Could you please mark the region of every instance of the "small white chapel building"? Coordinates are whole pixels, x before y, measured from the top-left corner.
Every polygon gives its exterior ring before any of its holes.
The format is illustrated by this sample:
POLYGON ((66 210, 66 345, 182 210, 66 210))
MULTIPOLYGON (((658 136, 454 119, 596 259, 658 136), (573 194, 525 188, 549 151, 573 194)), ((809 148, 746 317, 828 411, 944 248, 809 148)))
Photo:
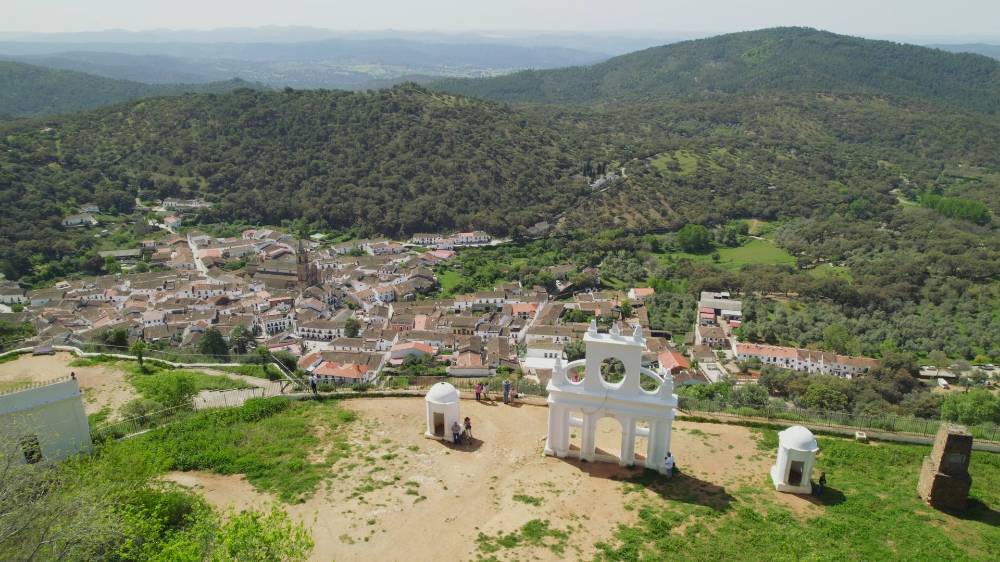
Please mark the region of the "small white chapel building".
POLYGON ((776 462, 771 468, 770 475, 777 491, 805 494, 811 493, 811 475, 819 448, 815 437, 807 428, 800 426, 792 426, 778 433, 779 444, 776 462))
POLYGON ((596 429, 598 421, 605 417, 613 418, 619 423, 622 431, 619 464, 628 466, 636 464, 635 437, 646 437, 646 451, 639 451, 644 457, 642 465, 665 473, 665 458, 670 448, 671 430, 677 404, 671 373, 661 369, 657 372, 642 366, 642 354, 645 349, 645 341, 638 325, 631 336, 622 334, 616 323, 608 333, 598 333, 596 322, 592 322, 584 338, 586 358, 565 364, 558 358, 548 385, 548 427, 545 454, 560 457, 577 457, 585 461, 606 460, 596 454, 596 429), (620 360, 624 366, 624 377, 618 383, 608 383, 601 374, 602 362, 611 358, 620 360), (570 448, 570 432, 577 427, 582 433, 579 450, 570 448), (584 366, 585 374, 581 381, 572 382, 566 374, 579 366, 584 366), (644 390, 640 384, 643 375, 655 381, 659 387, 654 390, 644 390))
POLYGON ((450 429, 455 422, 461 423, 459 403, 460 397, 458 390, 452 385, 446 382, 440 382, 433 384, 425 397, 426 407, 426 422, 427 426, 425 436, 431 438, 452 442, 453 437, 450 429))

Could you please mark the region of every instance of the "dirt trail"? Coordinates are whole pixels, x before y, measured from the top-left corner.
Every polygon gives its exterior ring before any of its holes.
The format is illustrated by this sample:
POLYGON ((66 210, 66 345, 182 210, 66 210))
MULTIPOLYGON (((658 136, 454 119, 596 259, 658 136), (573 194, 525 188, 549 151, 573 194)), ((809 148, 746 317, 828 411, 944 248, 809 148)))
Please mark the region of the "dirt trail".
MULTIPOLYGON (((101 364, 83 367, 74 367, 69 364, 78 357, 68 352, 58 352, 52 355, 33 356, 29 354, 23 355, 12 361, 0 364, 0 390, 16 387, 26 383, 46 381, 67 376, 75 372, 83 394, 85 412, 89 414, 97 412, 106 406, 111 409, 110 419, 119 419, 118 411, 122 405, 139 396, 134 387, 125 380, 125 373, 112 364, 101 364)), ((275 388, 274 383, 260 378, 206 368, 189 368, 188 370, 201 372, 244 382, 252 387, 275 388)), ((214 397, 219 393, 205 390, 201 396, 214 397)))
POLYGON ((84 396, 84 407, 87 414, 100 411, 103 407, 110 407, 114 412, 123 404, 138 396, 133 387, 124 380, 124 373, 110 365, 98 365, 86 367, 72 367, 68 364, 76 357, 69 353, 60 352, 53 355, 44 355, 38 356, 24 355, 15 360, 0 364, 0 388, 11 387, 21 383, 46 381, 75 373, 84 396))
MULTIPOLYGON (((334 474, 308 502, 284 507, 311 530, 316 544, 312 560, 433 560, 443 556, 455 560, 477 559, 477 535, 513 532, 532 519, 548 520, 552 528, 569 532, 568 548, 561 556, 546 548, 505 549, 493 554, 503 560, 592 558, 594 543, 611 537, 618 523, 630 523, 636 519, 635 501, 665 501, 651 490, 625 495, 620 479, 639 472, 606 463, 582 463, 542 456, 547 412, 546 407, 487 405, 468 400, 461 402, 462 415, 473 418, 474 444, 457 447, 424 438, 424 402, 420 398, 350 399, 343 404, 360 415, 350 431, 354 455, 333 465, 334 474), (515 495, 531 498, 528 503, 514 499, 515 495)), ((699 491, 699 501, 713 503, 746 483, 759 488, 773 459, 758 451, 753 434, 746 427, 676 422, 671 445, 687 485, 699 491)), ((167 475, 170 480, 199 490, 211 504, 222 508, 266 505, 272 498, 256 491, 243 477, 177 472, 167 475)), ((608 452, 618 451, 618 433, 613 426, 599 425, 598 446, 608 452)), ((806 499, 774 493, 795 514, 809 515, 814 507, 806 499)))

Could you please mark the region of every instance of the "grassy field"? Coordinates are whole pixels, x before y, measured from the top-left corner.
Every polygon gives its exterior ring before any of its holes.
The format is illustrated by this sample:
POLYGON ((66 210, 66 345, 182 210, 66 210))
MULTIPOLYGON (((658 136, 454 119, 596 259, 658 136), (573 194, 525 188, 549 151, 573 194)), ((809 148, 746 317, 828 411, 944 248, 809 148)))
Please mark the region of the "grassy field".
MULTIPOLYGON (((718 249, 719 258, 718 265, 731 269, 738 269, 745 265, 753 264, 772 265, 795 265, 795 258, 769 240, 763 239, 752 239, 742 246, 734 248, 723 247, 718 249)), ((669 255, 673 260, 688 259, 695 262, 713 263, 712 253, 700 254, 693 254, 682 252, 661 255, 661 259, 666 259, 669 255)))
POLYGON ((250 385, 240 380, 190 370, 176 369, 162 366, 154 362, 146 361, 141 368, 136 361, 129 361, 103 355, 95 357, 75 359, 68 364, 72 367, 83 367, 99 365, 109 365, 125 373, 126 380, 134 386, 140 393, 144 393, 144 389, 148 389, 158 385, 171 378, 178 377, 185 377, 190 380, 197 391, 206 390, 221 390, 249 388, 250 385))
POLYGON ((258 378, 275 380, 282 377, 276 366, 269 363, 266 370, 259 364, 247 364, 232 366, 215 367, 216 370, 238 374, 245 376, 250 376, 258 378))
POLYGON ((808 271, 812 276, 820 278, 838 278, 848 281, 852 281, 852 276, 848 267, 843 266, 839 266, 827 263, 818 266, 808 271))
POLYGON ((129 364, 123 365, 123 370, 127 372, 126 381, 133 385, 140 394, 147 395, 161 386, 169 383, 171 379, 184 378, 190 380, 195 390, 199 392, 203 390, 222 390, 250 388, 249 384, 239 380, 217 375, 212 375, 195 371, 175 369, 161 369, 147 363, 144 369, 139 369, 137 364, 129 364))
POLYGON ((650 164, 661 172, 673 172, 684 176, 688 176, 694 174, 698 170, 699 162, 698 156, 686 150, 678 150, 672 153, 662 153, 651 159, 650 164))
MULTIPOLYGON (((879 443, 867 445, 840 438, 819 438, 821 452, 815 470, 827 472, 828 488, 822 497, 815 499, 816 510, 809 513, 794 513, 771 498, 769 477, 762 474, 758 485, 707 489, 694 477, 664 481, 649 472, 625 485, 625 492, 654 491, 656 496, 636 501, 639 518, 635 525, 621 525, 613 540, 600 544, 599 560, 923 560, 995 560, 1000 539, 1000 455, 975 451, 971 464, 974 483, 970 508, 962 514, 950 515, 926 506, 915 494, 921 460, 930 450, 925 446, 879 443)), ((778 443, 775 431, 764 431, 758 444, 762 454, 772 455, 778 443)))
POLYGON ((437 274, 437 278, 440 285, 440 291, 442 295, 453 295, 454 288, 462 282, 463 276, 459 271, 449 268, 437 274))
MULTIPOLYGON (((971 463, 973 485, 969 510, 955 516, 926 507, 915 493, 920 464, 930 447, 877 442, 861 444, 848 439, 820 436, 816 473, 826 471, 829 486, 822 497, 810 499, 775 493, 764 470, 724 469, 715 477, 695 473, 698 458, 685 459, 694 446, 690 443, 679 452, 679 473, 668 481, 650 470, 616 479, 607 499, 635 515, 611 520, 614 530, 601 541, 582 531, 588 512, 564 513, 559 522, 544 508, 560 501, 560 487, 521 483, 501 493, 486 492, 486 498, 506 498, 531 514, 515 526, 478 530, 472 535, 480 560, 522 560, 547 551, 552 555, 573 558, 574 543, 597 544, 596 560, 994 560, 1000 534, 1000 455, 975 451, 971 463)), ((440 470, 460 462, 470 477, 476 452, 426 447, 417 427, 398 428, 403 419, 394 418, 385 430, 419 436, 413 446, 387 438, 396 434, 375 434, 371 421, 336 402, 294 402, 278 398, 253 400, 241 408, 199 412, 182 421, 123 442, 110 444, 99 454, 105 465, 118 458, 141 463, 154 475, 174 470, 211 472, 224 475, 245 474, 251 486, 292 504, 329 492, 329 480, 344 481, 353 494, 335 507, 365 513, 367 502, 387 501, 382 489, 399 488, 401 518, 414 515, 426 505, 454 495, 447 485, 463 485, 464 480, 413 480, 418 466, 444 455, 460 455, 436 468, 440 470)), ((742 438, 756 463, 772 460, 778 441, 774 430, 754 430, 742 438)), ((703 444, 703 455, 728 448, 717 434, 730 425, 702 424, 685 431, 703 444)), ((544 416, 531 411, 510 412, 506 422, 531 423, 544 430, 544 416)), ((406 404, 402 401, 372 405, 368 415, 406 404)), ((575 469, 559 460, 544 459, 547 468, 575 469)), ((487 443, 500 437, 482 430, 479 434, 487 443)), ((414 421, 423 411, 416 407, 414 421)))
POLYGON ((158 472, 173 470, 205 470, 220 474, 245 474, 248 481, 260 490, 270 492, 285 502, 298 503, 311 496, 322 479, 331 474, 330 467, 346 454, 349 446, 337 429, 353 420, 353 414, 335 405, 312 402, 292 402, 282 398, 252 399, 244 407, 199 412, 179 422, 156 429, 143 436, 121 443, 120 447, 133 447, 143 453, 158 472), (316 436, 320 427, 331 436, 324 440, 316 436), (315 453, 321 445, 325 445, 324 454, 315 453))

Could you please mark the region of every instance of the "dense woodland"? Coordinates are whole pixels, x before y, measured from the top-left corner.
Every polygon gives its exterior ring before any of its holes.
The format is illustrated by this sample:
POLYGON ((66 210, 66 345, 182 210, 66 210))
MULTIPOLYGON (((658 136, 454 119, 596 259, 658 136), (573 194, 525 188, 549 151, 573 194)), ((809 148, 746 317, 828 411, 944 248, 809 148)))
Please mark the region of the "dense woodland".
POLYGON ((0 208, 0 239, 9 250, 0 256, 0 272, 33 284, 85 267, 95 240, 85 231, 66 231, 57 223, 79 203, 94 201, 114 213, 131 213, 135 197, 203 196, 216 206, 195 219, 204 223, 276 224, 291 220, 304 229, 319 228, 364 235, 477 228, 516 238, 517 246, 462 253, 462 274, 444 284, 450 295, 513 279, 554 288, 556 265, 572 264, 568 280, 581 287, 597 282, 583 271, 599 266, 604 283, 617 287, 649 283, 665 293, 651 317, 659 328, 677 332, 687 321, 682 305, 704 288, 728 289, 750 298, 752 314, 745 329, 748 339, 828 348, 824 333, 831 325, 849 332, 852 351, 878 356, 894 348, 921 356, 940 349, 952 357, 1000 359, 997 325, 1000 240, 994 215, 1000 211, 1000 119, 996 115, 999 63, 990 59, 794 28, 735 34, 650 49, 589 67, 521 73, 492 79, 441 83, 436 87, 520 104, 507 106, 406 85, 378 92, 254 91, 149 99, 59 118, 10 124, 0 134, 0 190, 10 203, 0 208), (706 259, 720 248, 747 243, 747 232, 733 227, 751 219, 775 225, 769 239, 793 257, 786 262, 724 267, 706 259), (624 171, 624 176, 599 190, 589 191, 585 177, 624 171), (550 224, 549 239, 525 242, 538 222, 550 224))
POLYGON ((141 98, 189 93, 224 93, 240 88, 251 87, 250 83, 238 79, 198 84, 150 84, 102 77, 75 71, 54 69, 14 62, 0 60, 0 120, 18 117, 36 117, 69 113, 141 98))
POLYGON ((559 104, 625 105, 659 100, 665 97, 681 98, 707 94, 744 94, 820 92, 901 96, 928 99, 968 110, 996 113, 1000 108, 1000 62, 981 55, 953 53, 911 45, 849 37, 807 28, 774 28, 725 35, 656 47, 616 57, 595 65, 552 70, 531 70, 491 79, 453 79, 434 82, 435 88, 496 101, 559 104))
MULTIPOLYGON (((134 210, 136 198, 202 197, 214 207, 188 219, 211 232, 232 234, 244 225, 291 224, 300 234, 319 229, 353 237, 476 228, 514 238, 511 244, 465 250, 438 270, 442 297, 491 287, 503 281, 577 289, 652 286, 658 293, 641 304, 654 330, 669 332, 678 343, 692 327, 699 291, 726 290, 745 301, 743 339, 881 357, 881 367, 852 380, 763 368, 759 386, 721 383, 683 388, 682 393, 756 408, 776 403, 873 416, 892 413, 975 423, 1000 423, 1000 401, 968 362, 1000 362, 1000 69, 1000 63, 981 57, 840 36, 806 29, 778 29, 736 34, 645 50, 589 67, 525 72, 487 80, 439 82, 433 90, 409 84, 368 93, 254 90, 136 99, 170 92, 79 74, 0 63, 0 115, 46 115, 118 103, 83 113, 4 122, 0 136, 0 273, 30 288, 67 275, 107 273, 109 265, 94 254, 99 244, 134 245, 148 227, 134 210), (133 218, 140 225, 99 240, 94 229, 64 229, 59 221, 85 203, 98 203, 107 222, 133 218), (955 367, 967 392, 932 395, 916 377, 919 361, 955 367), (620 176, 593 191, 587 183, 610 171, 620 176)), ((352 422, 349 411, 319 408, 319 402, 260 398, 238 408, 200 412, 136 438, 99 445, 95 453, 42 472, 8 467, 0 486, 0 541, 0 558, 128 559, 304 560, 313 542, 279 511, 219 515, 194 494, 164 485, 158 476, 173 469, 245 474, 253 485, 291 503, 308 498, 344 451, 334 449, 321 464, 305 459, 318 443, 306 420, 330 429, 352 422), (257 433, 274 435, 282 450, 251 437, 257 433)), ((155 379, 140 366, 144 376, 132 413, 186 402, 196 390, 194 381, 155 379)), ((0 321, 0 345, 31 335, 32 327, 18 321, 0 321)), ((218 357, 231 352, 219 332, 209 329, 198 352, 218 357)), ((400 374, 437 374, 439 365, 407 362, 400 374)), ((231 337, 232 353, 245 353, 245 333, 231 337)), ((127 345, 127 333, 111 332, 107 345, 127 345)), ((590 315, 572 310, 565 319, 585 322, 590 315)), ((572 359, 583 352, 576 343, 566 348, 572 359)))
POLYGON ((132 212, 135 197, 203 196, 216 205, 201 218, 207 222, 243 221, 253 224, 276 224, 292 218, 317 228, 362 227, 362 232, 398 235, 420 231, 478 228, 499 234, 530 226, 571 205, 587 187, 584 179, 571 177, 571 158, 556 135, 499 105, 430 92, 413 85, 370 93, 322 91, 263 92, 245 89, 228 95, 157 98, 42 122, 9 126, 0 140, 0 191, 9 203, 0 208, 0 238, 11 250, 0 257, 0 271, 15 279, 29 272, 35 263, 81 254, 92 241, 59 227, 61 217, 74 211, 76 203, 93 202, 116 212, 132 212))

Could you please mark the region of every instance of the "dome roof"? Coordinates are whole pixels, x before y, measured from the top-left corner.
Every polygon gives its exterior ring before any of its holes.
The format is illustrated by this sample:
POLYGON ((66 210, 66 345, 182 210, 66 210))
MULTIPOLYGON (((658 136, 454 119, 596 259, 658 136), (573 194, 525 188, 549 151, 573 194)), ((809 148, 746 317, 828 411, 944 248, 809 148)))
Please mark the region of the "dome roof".
POLYGON ((807 428, 800 426, 793 426, 784 430, 779 433, 779 446, 786 449, 802 451, 814 451, 818 450, 818 445, 813 434, 807 428))
POLYGON ((446 382, 439 382, 432 385, 425 398, 429 402, 440 404, 446 404, 457 403, 459 400, 459 393, 455 387, 446 382))

